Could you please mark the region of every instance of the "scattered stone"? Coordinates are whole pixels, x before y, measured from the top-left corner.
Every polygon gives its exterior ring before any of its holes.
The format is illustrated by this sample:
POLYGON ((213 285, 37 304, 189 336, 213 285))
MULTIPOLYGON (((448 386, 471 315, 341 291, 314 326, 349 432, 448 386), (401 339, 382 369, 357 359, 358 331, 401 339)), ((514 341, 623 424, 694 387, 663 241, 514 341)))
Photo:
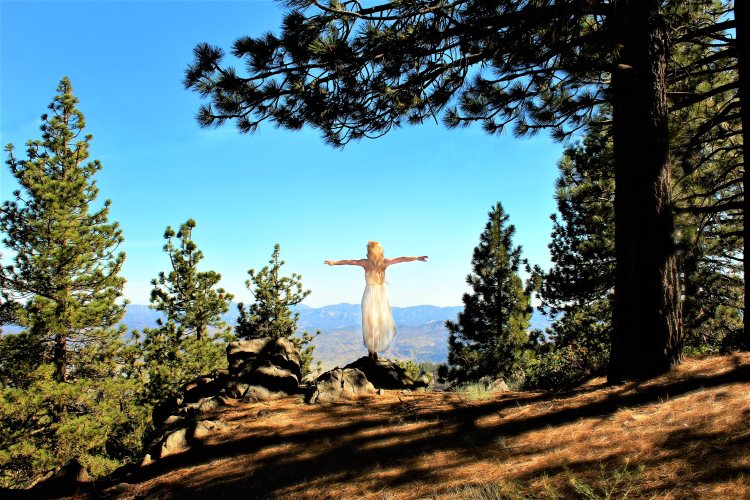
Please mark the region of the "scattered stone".
POLYGON ((425 372, 421 372, 420 376, 418 377, 416 381, 418 385, 424 387, 422 388, 426 388, 431 384, 432 380, 431 376, 425 372))
POLYGON ((159 455, 160 459, 167 456, 182 452, 190 448, 187 441, 187 428, 181 428, 169 434, 162 445, 159 455))
POLYGON ((249 385, 242 399, 243 402, 260 402, 273 400, 288 396, 289 394, 279 391, 271 391, 265 387, 258 385, 249 385))
POLYGON ((241 399, 245 394, 250 385, 243 382, 232 381, 228 383, 226 390, 226 395, 231 398, 236 399, 241 399))
POLYGON ((211 433, 215 431, 226 429, 229 425, 222 421, 206 420, 202 420, 197 422, 195 428, 193 432, 193 439, 201 439, 211 433))
MULTIPOLYGON (((176 394, 155 406, 152 413, 154 426, 147 447, 148 452, 141 464, 147 465, 156 459, 185 451, 193 439, 201 439, 215 430, 229 426, 215 417, 208 420, 202 415, 214 413, 229 402, 227 398, 240 399, 245 402, 269 401, 294 394, 300 394, 301 362, 299 348, 286 338, 262 338, 232 342, 227 345, 227 358, 230 368, 214 370, 210 374, 197 377, 184 384, 176 394)), ((349 374, 346 383, 347 394, 358 394, 362 383, 358 377, 349 374)), ((340 385, 339 392, 344 391, 344 385, 340 385)), ((261 412, 260 417, 268 416, 261 412)))
POLYGON ((362 396, 371 395, 376 393, 376 389, 361 370, 349 368, 342 369, 337 367, 317 377, 316 385, 308 394, 306 400, 309 404, 333 402, 342 398, 349 399, 354 399, 362 396))
POLYGON ((60 467, 45 474, 37 478, 29 487, 33 493, 28 498, 58 498, 80 490, 80 488, 90 484, 92 480, 86 468, 75 458, 73 458, 60 467))
POLYGON ((261 363, 243 370, 237 375, 239 380, 245 381, 251 384, 264 387, 270 391, 277 392, 283 392, 290 394, 297 392, 299 387, 299 377, 289 370, 275 365, 266 360, 261 363))
POLYGON ((267 362, 279 368, 287 370, 296 376, 298 383, 301 378, 301 360, 298 347, 292 342, 285 338, 260 338, 262 339, 244 340, 229 343, 227 347, 227 355, 230 374, 235 374, 245 371, 251 371, 262 362, 267 362))
POLYGON ((152 420, 155 426, 161 426, 169 417, 178 413, 178 410, 182 400, 176 396, 167 399, 155 405, 152 411, 152 420))
POLYGON ((270 417, 271 413, 269 410, 265 409, 262 409, 257 413, 256 418, 266 418, 270 417))
POLYGON ((184 417, 176 415, 171 415, 164 421, 163 425, 166 426, 176 425, 182 423, 185 419, 184 417))
POLYGON ((178 394, 182 394, 182 400, 181 404, 196 402, 204 398, 216 395, 224 386, 225 381, 222 379, 202 376, 197 378, 184 385, 178 394))
POLYGON ((87 470, 76 458, 70 460, 57 471, 52 477, 66 481, 82 483, 87 483, 92 481, 92 480, 87 470))
POLYGON ((506 382, 502 379, 497 379, 489 385, 489 390, 495 392, 506 392, 510 391, 510 390, 506 382))

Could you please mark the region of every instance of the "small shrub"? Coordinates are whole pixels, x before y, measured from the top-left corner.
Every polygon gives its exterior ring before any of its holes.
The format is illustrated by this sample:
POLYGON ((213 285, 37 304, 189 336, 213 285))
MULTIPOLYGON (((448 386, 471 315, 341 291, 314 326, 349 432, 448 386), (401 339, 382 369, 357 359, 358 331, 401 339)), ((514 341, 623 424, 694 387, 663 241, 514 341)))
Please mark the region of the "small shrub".
POLYGON ((542 491, 538 492, 534 490, 528 485, 516 480, 504 480, 500 482, 496 482, 471 485, 455 490, 451 497, 463 500, 510 500, 562 499, 563 497, 555 488, 550 485, 546 476, 542 478, 543 482, 542 491))
POLYGON ((470 400, 480 400, 492 398, 493 394, 489 388, 489 384, 485 381, 478 381, 478 382, 462 384, 454 387, 452 391, 459 393, 466 398, 470 400))
POLYGON ((433 371, 437 365, 433 363, 428 362, 416 363, 412 360, 394 360, 395 364, 404 369, 408 376, 415 380, 424 374, 428 376, 430 380, 430 385, 432 385, 434 378, 433 371))
POLYGON ((608 500, 613 498, 624 499, 630 495, 642 479, 644 467, 642 464, 634 468, 631 467, 628 459, 626 459, 624 466, 612 471, 607 470, 606 466, 601 464, 599 476, 591 482, 585 482, 568 471, 568 478, 569 482, 579 497, 588 500, 608 500))
POLYGON ((608 361, 608 353, 587 349, 581 346, 570 345, 557 349, 553 348, 539 355, 528 363, 525 373, 525 377, 522 388, 532 390, 562 390, 574 387, 603 371, 608 361))

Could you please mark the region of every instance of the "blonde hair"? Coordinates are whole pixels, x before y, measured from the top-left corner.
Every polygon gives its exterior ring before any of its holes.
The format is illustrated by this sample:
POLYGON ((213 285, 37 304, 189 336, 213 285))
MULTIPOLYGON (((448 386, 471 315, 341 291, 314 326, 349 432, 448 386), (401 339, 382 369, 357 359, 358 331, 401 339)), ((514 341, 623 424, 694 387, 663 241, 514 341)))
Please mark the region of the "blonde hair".
POLYGON ((383 283, 385 278, 385 273, 383 249, 379 242, 375 241, 368 241, 367 248, 367 258, 370 264, 370 268, 380 283, 383 283))

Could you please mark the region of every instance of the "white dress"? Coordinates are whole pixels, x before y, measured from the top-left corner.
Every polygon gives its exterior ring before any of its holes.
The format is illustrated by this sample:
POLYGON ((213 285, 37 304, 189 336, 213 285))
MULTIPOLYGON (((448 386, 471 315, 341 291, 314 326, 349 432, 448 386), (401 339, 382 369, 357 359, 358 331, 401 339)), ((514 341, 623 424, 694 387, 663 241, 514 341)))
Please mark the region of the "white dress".
POLYGON ((376 277, 366 273, 366 286, 362 299, 362 324, 364 345, 371 352, 381 352, 387 350, 396 334, 396 329, 388 299, 385 283, 379 283, 376 277))

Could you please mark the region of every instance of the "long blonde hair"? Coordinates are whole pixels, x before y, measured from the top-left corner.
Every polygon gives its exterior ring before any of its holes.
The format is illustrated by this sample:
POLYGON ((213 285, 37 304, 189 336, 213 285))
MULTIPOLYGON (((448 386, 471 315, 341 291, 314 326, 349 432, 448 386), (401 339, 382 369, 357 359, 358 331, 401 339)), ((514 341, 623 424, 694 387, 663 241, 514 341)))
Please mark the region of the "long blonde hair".
POLYGON ((367 248, 367 258, 369 262, 369 266, 371 270, 380 283, 383 283, 385 279, 385 271, 383 249, 379 242, 375 241, 368 241, 367 248))

